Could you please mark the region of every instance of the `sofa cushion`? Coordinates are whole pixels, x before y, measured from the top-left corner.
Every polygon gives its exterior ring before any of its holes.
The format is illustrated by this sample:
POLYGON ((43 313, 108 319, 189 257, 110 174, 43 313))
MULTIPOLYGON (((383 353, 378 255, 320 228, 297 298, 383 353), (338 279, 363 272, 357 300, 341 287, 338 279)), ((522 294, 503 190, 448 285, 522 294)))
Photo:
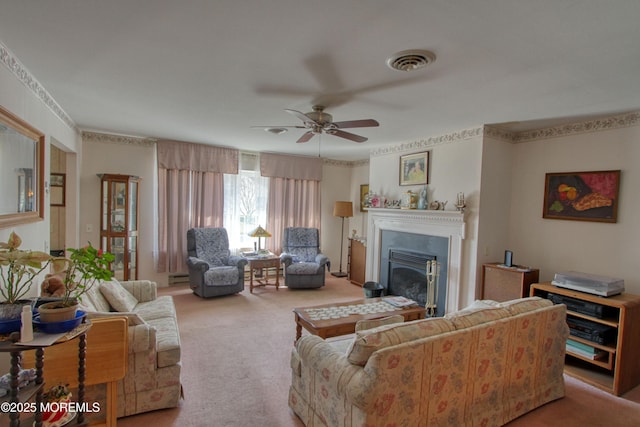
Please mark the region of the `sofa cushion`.
POLYGON ((376 328, 381 326, 399 323, 404 323, 404 316, 400 315, 395 315, 377 319, 365 320, 361 320, 357 321, 355 327, 355 331, 361 331, 376 328))
POLYGON ((175 306, 172 297, 168 295, 158 296, 155 300, 140 303, 136 306, 134 312, 144 319, 146 321, 167 317, 176 318, 175 306))
POLYGON ((101 283, 100 290, 102 294, 109 303, 116 311, 123 312, 132 312, 138 303, 138 300, 133 295, 123 288, 121 284, 116 281, 109 281, 101 283))
POLYGON ((535 310, 540 308, 547 307, 553 305, 552 301, 538 297, 528 297, 499 303, 499 307, 507 309, 512 315, 519 314, 535 310))
POLYGON ((288 274, 303 275, 313 275, 318 273, 319 264, 312 262, 297 262, 299 263, 294 263, 287 267, 286 271, 288 274))
POLYGON ((444 317, 452 322, 456 330, 457 329, 462 329, 481 324, 505 318, 511 316, 510 310, 497 306, 491 306, 487 307, 475 305, 459 311, 445 315, 444 317))
POLYGON ((397 324, 393 324, 381 326, 376 328, 363 331, 358 331, 347 352, 348 361, 352 364, 364 366, 371 355, 378 350, 405 342, 428 337, 455 330, 454 326, 449 320, 441 318, 430 318, 397 324))
POLYGON ((88 312, 108 312, 112 311, 112 309, 108 302, 102 294, 100 290, 102 283, 98 283, 91 287, 85 294, 81 296, 80 304, 80 308, 88 312))
POLYGON ((237 283, 239 278, 239 272, 238 267, 234 266, 223 266, 211 268, 204 273, 204 278, 206 286, 220 286, 233 285, 237 283))

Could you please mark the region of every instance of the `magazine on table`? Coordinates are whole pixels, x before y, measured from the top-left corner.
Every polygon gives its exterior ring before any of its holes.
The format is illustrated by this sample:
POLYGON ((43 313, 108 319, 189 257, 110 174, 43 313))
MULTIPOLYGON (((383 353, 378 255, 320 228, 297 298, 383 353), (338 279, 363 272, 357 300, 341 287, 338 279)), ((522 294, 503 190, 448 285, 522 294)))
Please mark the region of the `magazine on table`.
POLYGON ((388 303, 396 307, 408 307, 412 306, 417 305, 417 302, 415 301, 402 296, 386 296, 388 297, 383 297, 383 300, 388 303))

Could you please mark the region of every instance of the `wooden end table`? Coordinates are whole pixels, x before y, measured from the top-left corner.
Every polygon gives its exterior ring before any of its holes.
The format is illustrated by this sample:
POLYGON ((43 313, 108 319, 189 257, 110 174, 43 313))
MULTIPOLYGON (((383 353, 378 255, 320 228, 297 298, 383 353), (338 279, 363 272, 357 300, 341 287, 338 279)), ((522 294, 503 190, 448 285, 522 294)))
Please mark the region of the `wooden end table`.
POLYGON ((274 285, 277 291, 279 289, 280 263, 280 258, 274 254, 267 257, 247 257, 250 271, 250 293, 253 293, 253 289, 256 287, 264 287, 268 285, 274 285), (270 271, 275 268, 275 283, 270 282, 270 271), (256 272, 260 272, 260 275, 256 275, 256 272))
POLYGON ((382 318, 395 315, 402 315, 405 321, 417 320, 425 317, 426 311, 424 307, 416 306, 400 308, 401 307, 390 307, 389 311, 373 313, 357 314, 351 314, 346 317, 323 319, 316 318, 310 313, 314 310, 326 308, 339 308, 367 304, 373 304, 381 302, 385 298, 368 298, 342 303, 334 303, 308 307, 294 308, 294 312, 296 327, 296 336, 294 344, 301 336, 303 326, 309 332, 322 338, 326 338, 349 334, 355 332, 355 325, 360 320, 369 320, 382 318))

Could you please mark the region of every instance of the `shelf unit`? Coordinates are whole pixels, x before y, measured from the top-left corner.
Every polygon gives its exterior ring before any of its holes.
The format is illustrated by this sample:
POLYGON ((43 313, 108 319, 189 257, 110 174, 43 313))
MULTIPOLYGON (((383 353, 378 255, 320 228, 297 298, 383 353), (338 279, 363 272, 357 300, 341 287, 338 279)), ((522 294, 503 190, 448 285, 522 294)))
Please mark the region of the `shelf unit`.
POLYGON ((106 174, 99 174, 101 181, 101 225, 100 229, 101 249, 110 252, 116 257, 111 266, 114 276, 118 280, 136 280, 138 276, 138 217, 139 177, 128 175, 106 174))
MULTIPOLYGON (((18 333, 14 333, 0 342, 0 353, 10 353, 10 387, 9 394, 0 399, 1 404, 11 403, 7 408, 0 412, 0 424, 12 427, 20 427, 21 425, 39 427, 43 424, 40 410, 44 392, 44 382, 45 350, 52 349, 59 345, 78 339, 73 356, 77 363, 78 368, 76 369, 78 386, 77 404, 82 408, 84 400, 86 348, 86 333, 91 327, 91 323, 83 323, 77 330, 76 335, 69 338, 63 337, 57 342, 48 346, 41 346, 17 344, 12 341, 18 337, 18 333), (27 386, 19 389, 18 375, 22 367, 23 357, 30 352, 34 353, 32 357, 35 370, 35 380, 27 386), (35 399, 34 406, 35 412, 23 414, 14 410, 19 404, 28 402, 35 399), (21 415, 28 415, 22 424, 21 415), (6 425, 6 418, 10 421, 6 425)), ((75 420, 75 425, 84 425, 84 413, 79 411, 75 420)))
POLYGON ((531 284, 539 281, 539 270, 516 266, 512 267, 507 267, 500 264, 502 263, 488 263, 483 265, 482 280, 482 299, 494 300, 502 302, 525 297, 529 295, 531 284))
POLYGON ((604 352, 603 356, 595 360, 589 358, 567 350, 565 370, 568 374, 599 388, 619 396, 640 384, 640 323, 640 296, 625 293, 609 297, 603 297, 554 286, 550 282, 531 285, 531 295, 546 298, 550 293, 576 299, 580 301, 597 304, 604 307, 604 318, 599 318, 570 310, 566 311, 568 318, 581 319, 614 328, 615 336, 607 343, 601 344, 571 335, 570 339, 577 342, 582 343, 604 352))

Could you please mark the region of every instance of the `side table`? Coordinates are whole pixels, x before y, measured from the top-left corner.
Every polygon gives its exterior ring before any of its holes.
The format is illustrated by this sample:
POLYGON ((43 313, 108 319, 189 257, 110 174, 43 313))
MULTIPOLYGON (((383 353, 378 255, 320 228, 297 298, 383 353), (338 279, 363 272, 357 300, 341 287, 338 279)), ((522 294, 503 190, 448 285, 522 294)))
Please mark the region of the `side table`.
POLYGON ((261 287, 269 285, 275 285, 277 291, 279 289, 280 263, 280 258, 274 255, 266 257, 247 257, 250 271, 250 293, 253 293, 254 287, 261 287), (270 271, 275 268, 275 283, 271 283, 269 280, 270 271), (259 275, 255 273, 259 271, 259 275), (255 280, 256 284, 253 284, 255 280))
MULTIPOLYGON (((17 344, 9 340, 0 342, 0 352, 10 353, 11 359, 10 375, 11 379, 11 389, 8 398, 1 398, 0 402, 10 402, 9 427, 17 427, 21 425, 19 411, 11 410, 35 396, 35 410, 33 425, 37 427, 42 427, 42 416, 40 409, 42 404, 43 386, 44 351, 45 347, 41 346, 17 344), (22 351, 35 350, 35 361, 36 377, 34 383, 27 386, 18 391, 19 383, 20 361, 22 357, 22 351)), ((76 329, 77 333, 69 337, 64 337, 51 346, 57 345, 62 342, 78 339, 78 406, 82 407, 84 396, 84 387, 86 344, 86 332, 92 325, 88 322, 82 324, 76 329)), ((84 420, 84 415, 81 411, 77 413, 77 423, 81 424, 84 420)))

